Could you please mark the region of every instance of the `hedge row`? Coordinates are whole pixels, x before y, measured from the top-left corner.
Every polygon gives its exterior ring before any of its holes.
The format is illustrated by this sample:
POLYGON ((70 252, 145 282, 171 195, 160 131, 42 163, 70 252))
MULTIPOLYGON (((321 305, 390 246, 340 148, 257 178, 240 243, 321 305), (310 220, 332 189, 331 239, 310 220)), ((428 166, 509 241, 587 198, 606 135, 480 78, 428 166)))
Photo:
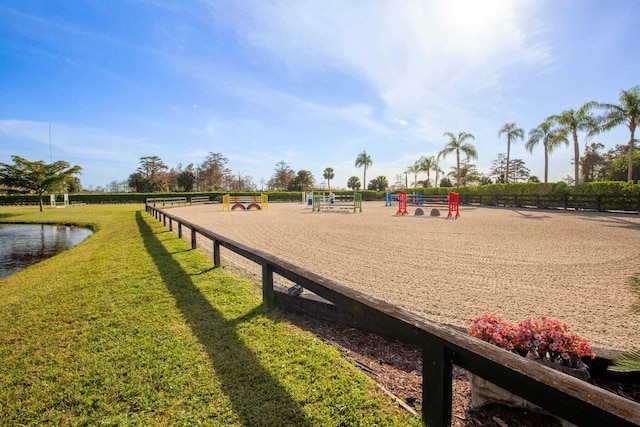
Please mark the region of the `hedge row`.
MULTIPOLYGON (((584 183, 577 186, 569 186, 564 183, 529 183, 495 184, 473 187, 409 188, 406 193, 420 193, 424 195, 441 195, 453 190, 461 195, 461 203, 472 203, 486 205, 557 207, 605 210, 640 210, 640 184, 617 182, 602 182, 584 183)), ((78 193, 69 195, 70 203, 101 204, 144 203, 147 198, 163 198, 186 197, 188 201, 193 197, 207 196, 213 201, 220 202, 225 192, 193 192, 191 193, 78 193)), ((10 194, 0 196, 0 205, 34 205, 39 203, 36 195, 10 194)), ((302 192, 268 192, 270 202, 302 202, 302 192)), ((366 190, 360 192, 364 201, 384 201, 387 193, 366 190)), ((260 195, 260 192, 231 192, 232 195, 260 195)), ((352 194, 354 191, 334 190, 335 195, 352 194)), ((49 197, 45 196, 44 202, 49 205, 49 197)), ((58 203, 61 203, 62 196, 58 195, 58 203)))

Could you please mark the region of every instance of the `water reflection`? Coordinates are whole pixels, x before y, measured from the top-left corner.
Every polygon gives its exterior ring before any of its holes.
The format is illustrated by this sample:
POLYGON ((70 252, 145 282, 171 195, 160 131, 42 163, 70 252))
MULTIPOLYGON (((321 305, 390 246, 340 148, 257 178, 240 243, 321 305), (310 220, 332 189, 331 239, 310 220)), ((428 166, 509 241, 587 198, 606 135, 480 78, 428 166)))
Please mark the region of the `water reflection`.
POLYGON ((29 224, 0 224, 0 279, 15 273, 31 265, 53 256, 80 243, 93 232, 88 228, 59 225, 29 224))

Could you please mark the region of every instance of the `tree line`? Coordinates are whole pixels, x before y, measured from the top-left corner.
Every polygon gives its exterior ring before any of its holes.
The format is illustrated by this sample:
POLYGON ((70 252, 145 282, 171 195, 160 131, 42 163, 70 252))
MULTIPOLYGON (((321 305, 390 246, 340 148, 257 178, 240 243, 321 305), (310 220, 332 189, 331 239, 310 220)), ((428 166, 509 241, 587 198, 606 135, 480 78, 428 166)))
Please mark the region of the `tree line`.
MULTIPOLYGON (((566 176, 564 180, 568 185, 583 182, 610 180, 623 180, 634 181, 640 174, 640 156, 635 150, 635 130, 640 120, 640 85, 621 92, 618 105, 591 101, 576 109, 569 109, 549 117, 526 134, 524 129, 512 122, 504 124, 497 132, 498 137, 506 137, 506 153, 499 153, 493 162, 488 174, 479 173, 472 161, 478 159, 478 151, 472 143, 476 139, 471 132, 444 132, 443 137, 447 140, 444 148, 434 155, 423 155, 404 171, 404 176, 397 174, 391 186, 386 176, 379 176, 367 182, 367 170, 374 164, 371 157, 365 150, 355 158, 355 167, 363 169, 362 181, 355 174, 347 180, 347 188, 357 190, 364 188, 377 191, 410 187, 408 177, 413 174, 412 187, 483 185, 493 183, 528 182, 540 182, 539 178, 531 174, 524 160, 511 158, 511 145, 524 140, 526 150, 532 154, 540 146, 544 153, 544 171, 543 182, 548 183, 549 167, 549 157, 558 147, 573 145, 574 176, 566 176), (628 143, 617 145, 606 153, 601 153, 605 145, 595 142, 585 145, 584 155, 580 155, 579 133, 586 133, 586 140, 624 124, 629 129, 630 137, 628 143), (440 168, 440 163, 450 155, 455 155, 455 165, 448 174, 440 168), (426 173, 426 180, 418 181, 418 173, 426 173), (435 174, 435 180, 431 181, 431 173, 435 174)), ((233 174, 226 165, 228 160, 221 153, 210 153, 199 167, 191 164, 184 168, 180 165, 175 169, 170 169, 156 156, 140 158, 141 166, 129 177, 127 184, 132 191, 198 191, 229 190, 233 191, 256 190, 257 186, 249 175, 233 174)), ((308 191, 316 186, 316 181, 310 170, 302 169, 296 172, 283 161, 276 163, 274 173, 268 181, 261 180, 260 190, 297 191, 308 191)), ((322 175, 330 189, 335 174, 333 167, 326 167, 322 175)))
MULTIPOLYGON (((540 145, 544 152, 544 182, 548 183, 549 157, 558 147, 573 145, 574 176, 565 178, 568 184, 607 180, 616 181, 621 180, 636 181, 640 175, 640 155, 635 151, 638 140, 635 136, 635 131, 640 122, 640 85, 620 93, 618 104, 604 103, 591 101, 576 109, 568 109, 559 114, 551 115, 536 127, 530 130, 524 146, 531 154, 540 145), (579 132, 586 133, 586 140, 622 125, 628 128, 630 137, 626 144, 619 144, 603 154, 604 145, 596 142, 586 143, 584 155, 580 156, 579 132)), ((511 144, 525 140, 526 135, 524 129, 511 122, 503 125, 498 132, 498 137, 505 136, 507 141, 506 154, 500 153, 492 165, 489 176, 479 174, 471 162, 478 157, 477 150, 470 141, 475 139, 472 133, 462 132, 456 134, 449 132, 444 133, 447 143, 442 151, 433 156, 423 156, 407 169, 404 173, 414 173, 416 177, 414 184, 418 185, 417 172, 427 172, 426 187, 430 184, 429 172, 435 172, 437 185, 439 173, 444 173, 439 167, 439 162, 454 152, 456 156, 456 164, 448 176, 455 179, 458 186, 472 184, 505 183, 523 181, 539 182, 538 177, 530 175, 522 159, 510 159, 511 144)))
MULTIPOLYGON (((354 190, 363 188, 379 191, 409 187, 408 177, 413 174, 413 187, 446 186, 459 186, 528 181, 539 182, 539 178, 531 174, 523 159, 511 159, 511 145, 525 140, 525 149, 531 153, 540 146, 544 153, 544 182, 548 183, 549 157, 558 147, 573 145, 574 177, 568 176, 564 179, 568 184, 597 181, 636 181, 640 175, 640 154, 637 150, 635 132, 640 120, 640 85, 621 92, 618 104, 588 102, 577 109, 570 109, 548 117, 526 135, 524 129, 512 122, 504 124, 498 131, 498 137, 506 137, 506 153, 499 153, 488 174, 479 173, 472 161, 478 158, 477 150, 471 141, 475 141, 474 135, 467 132, 444 132, 446 143, 443 149, 434 155, 422 156, 401 174, 396 174, 395 181, 391 186, 385 176, 379 176, 367 182, 367 170, 374 164, 371 156, 364 151, 356 157, 354 167, 363 169, 363 180, 354 175, 347 180, 347 187, 354 190), (586 133, 586 141, 619 126, 627 126, 630 140, 603 153, 604 145, 597 142, 585 143, 584 155, 580 155, 579 133, 586 133), (438 166, 448 155, 455 155, 455 165, 448 174, 438 166), (426 173, 426 180, 418 181, 418 173, 426 173), (431 172, 436 176, 431 182, 431 172)), ((227 165, 228 159, 220 153, 210 152, 201 164, 169 168, 157 155, 140 157, 140 165, 124 183, 113 181, 109 186, 110 191, 158 192, 165 191, 254 191, 258 189, 251 176, 242 172, 234 173, 227 165)), ((47 164, 42 161, 31 162, 18 156, 12 156, 13 164, 0 163, 0 187, 8 191, 33 192, 40 195, 53 192, 76 192, 81 190, 80 180, 75 176, 83 169, 63 161, 47 164)), ((260 180, 260 190, 297 191, 308 191, 316 187, 316 180, 310 170, 295 171, 282 160, 276 166, 270 180, 260 180)), ((333 167, 326 167, 322 175, 330 189, 335 175, 333 167)))

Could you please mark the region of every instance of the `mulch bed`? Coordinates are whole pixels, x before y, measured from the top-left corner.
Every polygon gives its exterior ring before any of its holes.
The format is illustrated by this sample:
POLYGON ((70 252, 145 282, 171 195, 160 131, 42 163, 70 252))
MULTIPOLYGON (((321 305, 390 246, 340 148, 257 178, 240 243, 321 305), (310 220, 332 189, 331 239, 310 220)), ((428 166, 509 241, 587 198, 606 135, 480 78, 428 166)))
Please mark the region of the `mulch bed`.
MULTIPOLYGON (((300 327, 312 332, 324 341, 338 348, 346 359, 350 361, 375 381, 381 389, 395 397, 404 408, 410 411, 422 399, 422 358, 420 349, 397 341, 390 340, 380 335, 360 330, 352 327, 316 319, 306 316, 288 313, 287 318, 300 327)), ((489 405, 477 409, 470 406, 470 390, 465 370, 454 365, 453 379, 452 426, 495 426, 499 427, 512 426, 535 427, 561 426, 560 422, 554 417, 525 410, 511 408, 501 405, 489 405)), ((591 380, 592 383, 629 399, 640 403, 640 384, 635 383, 599 380, 591 380)))

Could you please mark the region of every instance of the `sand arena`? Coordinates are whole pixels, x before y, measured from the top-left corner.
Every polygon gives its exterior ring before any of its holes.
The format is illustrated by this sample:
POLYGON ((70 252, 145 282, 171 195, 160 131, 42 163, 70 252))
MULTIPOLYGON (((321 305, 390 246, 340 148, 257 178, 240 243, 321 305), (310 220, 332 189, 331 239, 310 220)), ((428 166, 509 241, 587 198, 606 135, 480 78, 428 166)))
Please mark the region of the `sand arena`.
MULTIPOLYGON (((363 213, 313 213, 300 203, 270 203, 267 211, 223 212, 221 205, 212 204, 171 209, 171 213, 237 241, 267 252, 335 281, 416 313, 433 321, 459 326, 483 312, 490 312, 514 323, 532 315, 555 317, 569 324, 571 331, 587 337, 592 346, 620 350, 640 348, 640 315, 632 312, 632 305, 640 299, 629 287, 629 278, 640 273, 640 216, 627 214, 604 214, 525 209, 461 207, 459 220, 446 220, 446 209, 441 217, 419 216, 414 215, 415 208, 409 207, 409 216, 396 216, 397 207, 384 207, 384 202, 363 202, 363 213)), ((259 273, 258 266, 223 249, 222 261, 259 273)))

